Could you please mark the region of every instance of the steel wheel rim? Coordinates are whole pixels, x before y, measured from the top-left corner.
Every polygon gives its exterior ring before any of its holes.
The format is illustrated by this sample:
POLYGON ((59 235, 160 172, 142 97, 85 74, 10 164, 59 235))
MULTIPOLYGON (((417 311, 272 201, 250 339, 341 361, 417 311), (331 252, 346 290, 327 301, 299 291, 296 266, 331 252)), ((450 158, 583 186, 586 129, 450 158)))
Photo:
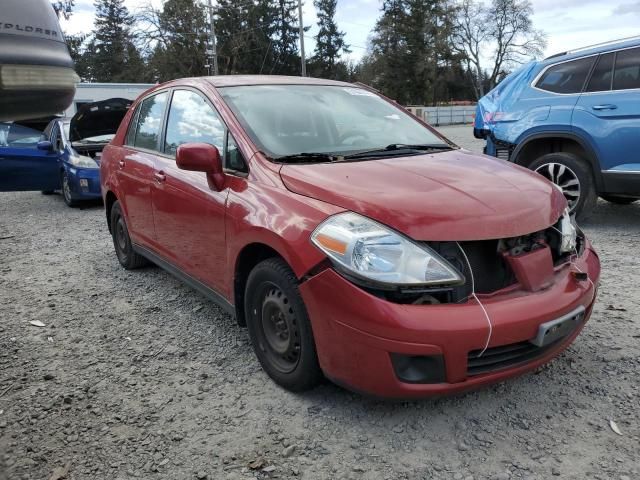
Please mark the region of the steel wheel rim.
POLYGON ((271 364, 278 370, 284 373, 289 373, 295 369, 300 359, 300 336, 297 319, 290 302, 282 290, 274 284, 267 283, 260 298, 261 302, 259 310, 260 316, 258 323, 261 350, 267 355, 271 364))
POLYGON ((63 176, 62 184, 64 197, 67 201, 71 201, 71 194, 69 182, 66 172, 63 176))
POLYGON ((555 184, 560 188, 568 203, 569 209, 573 212, 579 203, 581 192, 581 185, 578 177, 574 171, 566 165, 559 163, 552 162, 546 163, 536 168, 535 172, 546 178, 555 184))

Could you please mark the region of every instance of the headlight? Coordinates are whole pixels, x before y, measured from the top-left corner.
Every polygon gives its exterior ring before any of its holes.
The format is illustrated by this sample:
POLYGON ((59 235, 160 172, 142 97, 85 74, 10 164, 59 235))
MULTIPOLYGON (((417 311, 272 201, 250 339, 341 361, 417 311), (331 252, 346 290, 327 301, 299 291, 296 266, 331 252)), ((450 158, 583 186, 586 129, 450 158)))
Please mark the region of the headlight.
POLYGON ((436 285, 461 283, 464 279, 456 270, 427 246, 419 245, 390 229, 367 218, 351 212, 334 215, 318 226, 311 237, 313 243, 330 257, 336 266, 357 277, 379 283, 402 286, 436 285))
POLYGON ((77 167, 84 168, 99 168, 99 165, 91 157, 75 154, 77 155, 70 155, 69 162, 73 165, 77 167))
POLYGON ((568 207, 564 212, 560 220, 560 231, 562 239, 561 240, 560 251, 563 253, 572 253, 576 251, 577 243, 577 231, 578 229, 571 216, 568 207))

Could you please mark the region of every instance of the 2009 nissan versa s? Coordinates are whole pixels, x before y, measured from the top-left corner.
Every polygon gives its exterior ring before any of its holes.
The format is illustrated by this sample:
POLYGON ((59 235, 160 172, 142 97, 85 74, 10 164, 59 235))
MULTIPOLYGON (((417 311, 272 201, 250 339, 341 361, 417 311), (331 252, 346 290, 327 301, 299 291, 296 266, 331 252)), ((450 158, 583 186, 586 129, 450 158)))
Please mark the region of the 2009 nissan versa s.
POLYGON ((495 382, 535 368, 563 351, 581 331, 592 310, 600 272, 598 256, 569 216, 564 196, 553 184, 534 173, 502 161, 459 149, 426 125, 376 93, 357 85, 315 79, 255 76, 228 76, 178 80, 155 87, 137 100, 102 156, 101 178, 108 222, 119 262, 129 270, 151 260, 221 304, 247 327, 258 359, 273 381, 296 392, 313 387, 325 376, 348 388, 385 397, 412 397, 455 392, 495 382))

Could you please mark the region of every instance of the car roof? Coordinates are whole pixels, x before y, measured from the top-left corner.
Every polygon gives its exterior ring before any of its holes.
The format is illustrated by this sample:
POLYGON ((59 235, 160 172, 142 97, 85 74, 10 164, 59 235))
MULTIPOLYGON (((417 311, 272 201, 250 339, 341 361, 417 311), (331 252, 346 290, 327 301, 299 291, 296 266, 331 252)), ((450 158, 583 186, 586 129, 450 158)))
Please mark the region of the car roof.
POLYGON ((539 63, 542 65, 547 65, 574 59, 621 49, 640 46, 640 36, 637 36, 603 43, 556 54, 546 58, 539 63))
POLYGON ((293 76, 269 75, 222 75, 218 76, 201 77, 215 87, 245 86, 250 85, 276 85, 280 84, 293 85, 322 85, 345 86, 354 86, 351 83, 317 78, 293 76))

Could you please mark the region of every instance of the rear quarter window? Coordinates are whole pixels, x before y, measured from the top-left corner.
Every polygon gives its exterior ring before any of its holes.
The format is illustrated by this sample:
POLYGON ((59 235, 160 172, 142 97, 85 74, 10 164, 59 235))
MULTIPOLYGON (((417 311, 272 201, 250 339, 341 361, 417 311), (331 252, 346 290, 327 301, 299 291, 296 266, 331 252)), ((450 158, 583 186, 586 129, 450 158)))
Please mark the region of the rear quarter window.
POLYGON ((135 147, 151 150, 159 150, 159 140, 161 132, 167 100, 168 94, 164 92, 145 99, 141 103, 138 114, 138 118, 134 142, 135 147))
POLYGON ((616 59, 613 83, 613 90, 621 90, 636 89, 640 88, 640 48, 633 48, 635 49, 624 50, 617 52, 616 59))
POLYGON ((595 60, 595 57, 589 57, 566 62, 549 67, 543 74, 537 82, 535 86, 540 89, 554 93, 567 94, 580 93, 582 90, 588 75, 595 60))

